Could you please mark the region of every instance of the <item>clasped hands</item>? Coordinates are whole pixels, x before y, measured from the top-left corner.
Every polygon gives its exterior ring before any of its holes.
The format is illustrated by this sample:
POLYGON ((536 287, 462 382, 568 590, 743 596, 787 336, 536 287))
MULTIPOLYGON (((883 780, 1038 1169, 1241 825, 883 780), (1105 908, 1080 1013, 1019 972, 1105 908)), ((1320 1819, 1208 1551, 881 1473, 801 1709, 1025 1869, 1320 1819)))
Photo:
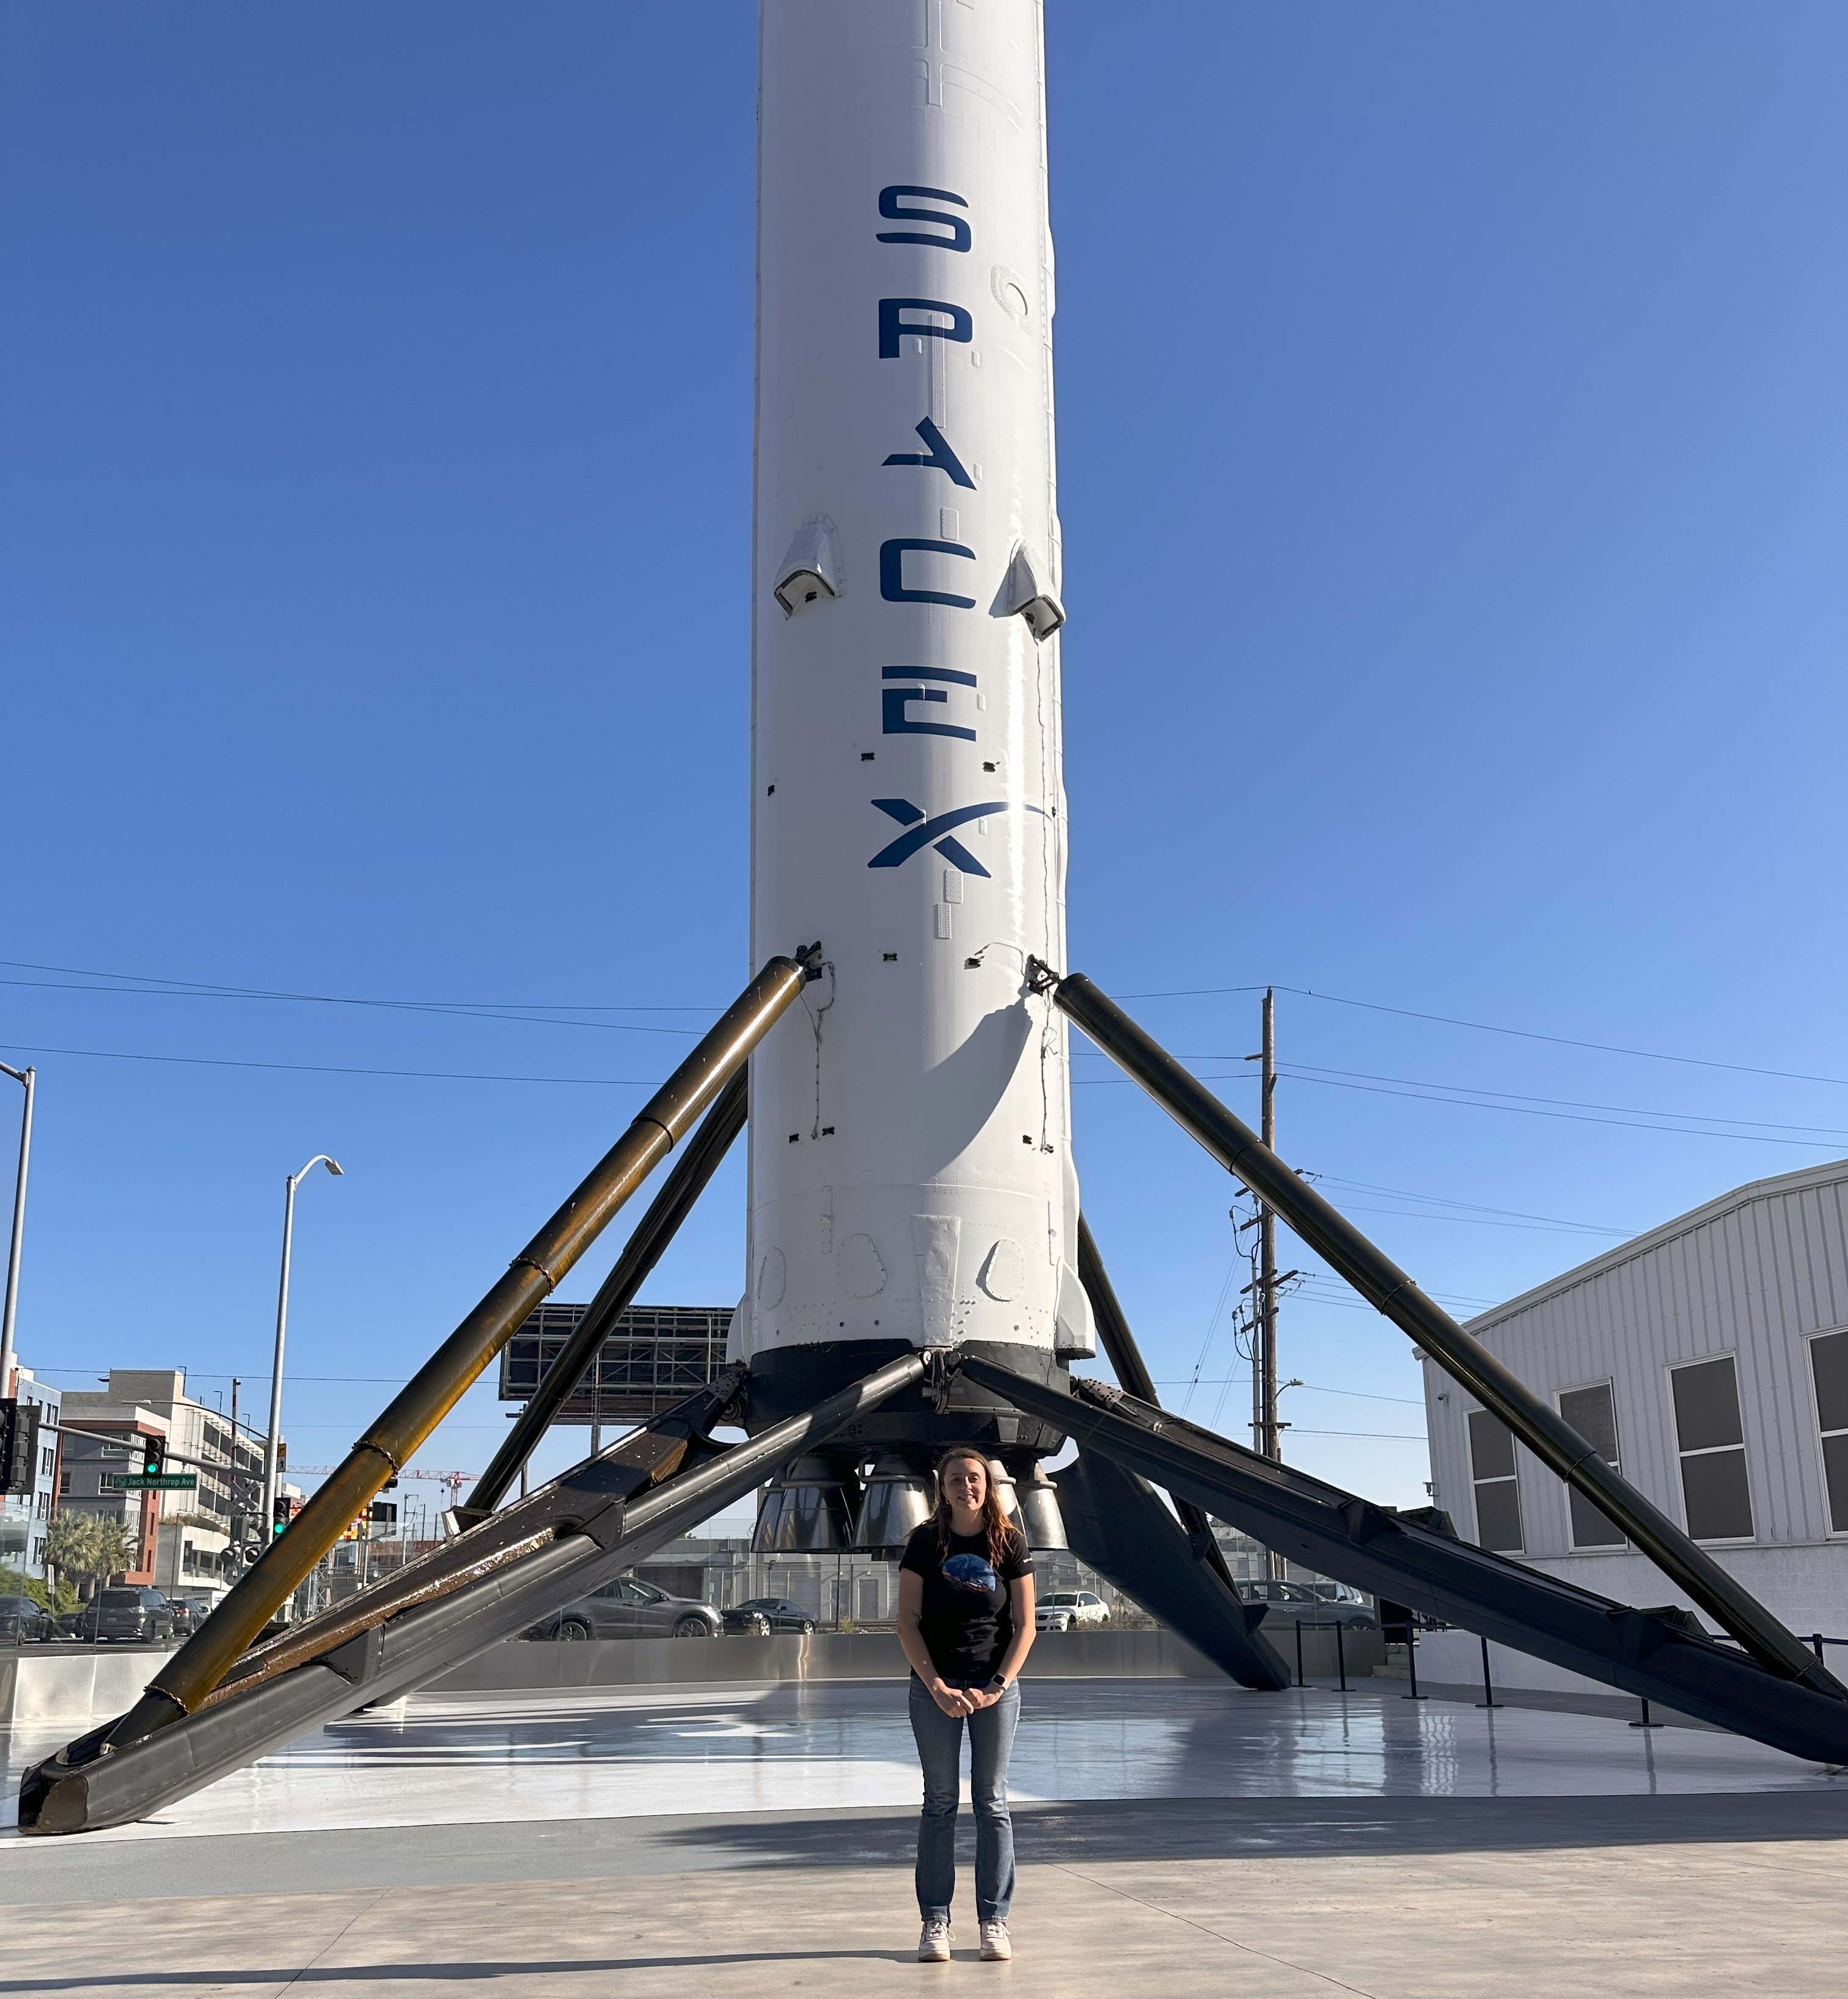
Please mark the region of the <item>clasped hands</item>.
POLYGON ((934 1700, 943 1713, 959 1719, 997 1703, 1005 1689, 990 1687, 954 1688, 939 1678, 930 1689, 934 1700))

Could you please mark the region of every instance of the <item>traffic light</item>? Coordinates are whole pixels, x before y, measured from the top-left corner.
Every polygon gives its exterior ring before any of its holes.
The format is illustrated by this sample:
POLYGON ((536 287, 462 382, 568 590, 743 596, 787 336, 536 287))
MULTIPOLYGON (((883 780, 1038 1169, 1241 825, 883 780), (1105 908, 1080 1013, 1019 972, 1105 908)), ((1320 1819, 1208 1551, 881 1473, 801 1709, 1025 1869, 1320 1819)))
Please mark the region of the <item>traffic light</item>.
POLYGON ((290 1497, 278 1494, 273 1502, 272 1530, 272 1537, 281 1534, 290 1523, 296 1509, 297 1502, 290 1497))
POLYGON ((34 1405, 21 1405, 16 1398, 0 1401, 0 1495, 29 1495, 33 1491, 38 1446, 39 1412, 34 1405))
POLYGON ((140 1455, 138 1469, 143 1477, 158 1477, 162 1475, 165 1469, 165 1439, 160 1436, 142 1436, 138 1440, 140 1455))

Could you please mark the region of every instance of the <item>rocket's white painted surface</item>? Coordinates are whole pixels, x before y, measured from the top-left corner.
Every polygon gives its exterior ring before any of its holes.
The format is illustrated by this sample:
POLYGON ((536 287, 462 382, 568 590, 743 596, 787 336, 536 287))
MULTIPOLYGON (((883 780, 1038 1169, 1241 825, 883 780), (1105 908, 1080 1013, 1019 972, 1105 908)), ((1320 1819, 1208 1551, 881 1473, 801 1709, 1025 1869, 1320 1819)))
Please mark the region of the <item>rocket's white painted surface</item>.
POLYGON ((749 1286, 736 1338, 745 1353, 837 1339, 990 1340, 1089 1352, 1090 1315, 1073 1272, 1078 1190, 1070 1153, 1066 1029, 1045 1001, 1023 994, 1028 954, 1063 965, 1064 802, 1060 771, 1058 566, 1052 393, 1052 261, 1047 216, 1042 29, 1038 0, 776 0, 761 12, 758 398, 754 594, 753 958, 821 940, 827 968, 751 1062, 749 1286))

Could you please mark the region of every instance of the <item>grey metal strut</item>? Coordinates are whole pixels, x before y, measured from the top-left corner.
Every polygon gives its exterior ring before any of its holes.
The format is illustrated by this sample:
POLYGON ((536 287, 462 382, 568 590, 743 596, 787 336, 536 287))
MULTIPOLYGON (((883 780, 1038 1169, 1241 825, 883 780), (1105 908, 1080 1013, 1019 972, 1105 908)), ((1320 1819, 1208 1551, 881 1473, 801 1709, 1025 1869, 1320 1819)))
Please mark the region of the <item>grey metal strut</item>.
POLYGON ((1574 1586, 1357 1497, 1108 1387, 1074 1377, 1071 1394, 966 1355, 955 1362, 960 1373, 1072 1435, 1084 1457, 1095 1453, 1229 1521, 1305 1567, 1564 1668, 1811 1761, 1833 1765, 1848 1761, 1848 1698, 1777 1673, 1746 1652, 1705 1634, 1686 1611, 1635 1609, 1574 1586))
MULTIPOLYGON (((1087 1220, 1081 1211, 1078 1225, 1079 1276, 1090 1301, 1098 1336, 1120 1383, 1128 1391, 1153 1405, 1160 1404, 1153 1381, 1106 1270, 1087 1220)), ((1190 1502, 1177 1499, 1174 1508, 1187 1533, 1194 1557, 1215 1574, 1229 1591, 1235 1588, 1233 1579, 1205 1513, 1190 1502)))
POLYGON ((1848 1690, 1736 1579, 1601 1457, 1592 1444, 1421 1291, 1413 1280, 1261 1142, 1260 1138, 1083 974, 1058 975, 1031 961, 1028 976, 1215 1159, 1266 1204, 1368 1301, 1409 1335, 1555 1473, 1584 1495, 1676 1584, 1770 1671, 1846 1700, 1848 1690))
POLYGON ((111 1746, 106 1724, 26 1772, 20 1791, 20 1829, 40 1834, 95 1829, 140 1819, 300 1734, 369 1703, 393 1699, 522 1631, 636 1564, 692 1526, 740 1498, 795 1457, 920 1379, 932 1363, 915 1352, 896 1360, 815 1406, 727 1450, 702 1444, 701 1426, 733 1383, 717 1384, 439 1550, 447 1572, 424 1579, 395 1578, 335 1608, 291 1650, 289 1635, 238 1661, 231 1679, 182 1720, 120 1748, 111 1746), (676 1471, 696 1448, 708 1454, 676 1471))
POLYGON ((495 1509, 560 1408, 591 1368, 618 1318, 629 1305, 747 1121, 748 1066, 741 1065, 676 1158, 668 1175, 579 1322, 512 1424, 459 1517, 471 1523, 495 1509))
POLYGON ((111 1739, 118 1748, 171 1724, 198 1706, 343 1532, 443 1418, 505 1343, 700 1116, 801 990, 810 972, 805 961, 772 957, 631 1121, 626 1130, 323 1481, 286 1532, 272 1540, 199 1627, 158 1670, 139 1702, 116 1726, 111 1739))

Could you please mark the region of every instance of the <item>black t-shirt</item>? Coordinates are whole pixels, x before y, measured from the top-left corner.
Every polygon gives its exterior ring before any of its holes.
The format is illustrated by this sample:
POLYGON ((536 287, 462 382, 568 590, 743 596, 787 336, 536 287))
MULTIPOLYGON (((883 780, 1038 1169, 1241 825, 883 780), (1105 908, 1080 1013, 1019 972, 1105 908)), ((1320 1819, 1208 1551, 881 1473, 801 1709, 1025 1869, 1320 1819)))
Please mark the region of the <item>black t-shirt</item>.
POLYGON ((996 1672, 1014 1633, 1009 1585, 1012 1580, 1032 1574, 1032 1561, 1023 1534, 1010 1527, 1002 1561, 990 1564, 986 1530, 971 1536, 951 1534, 940 1561, 938 1524, 932 1519, 910 1535, 900 1565, 922 1578, 921 1633, 935 1671, 946 1681, 985 1683, 996 1672))

